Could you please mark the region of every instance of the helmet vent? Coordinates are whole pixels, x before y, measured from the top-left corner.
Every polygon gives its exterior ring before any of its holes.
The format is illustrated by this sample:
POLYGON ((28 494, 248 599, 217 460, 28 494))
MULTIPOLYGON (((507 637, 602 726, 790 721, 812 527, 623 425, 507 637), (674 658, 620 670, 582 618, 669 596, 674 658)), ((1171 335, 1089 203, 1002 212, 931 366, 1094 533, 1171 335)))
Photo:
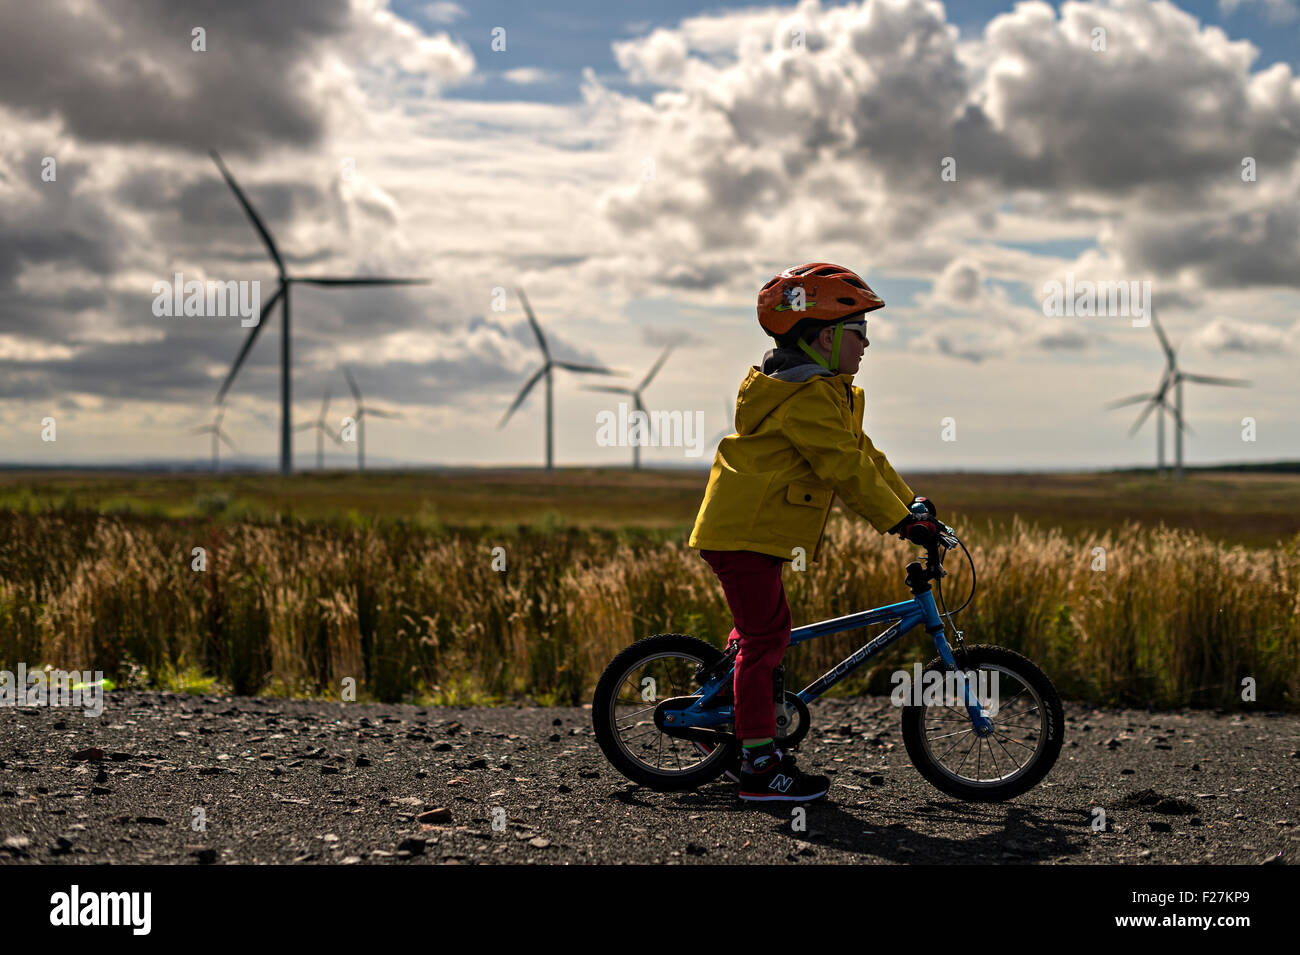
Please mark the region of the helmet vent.
POLYGON ((856 304, 855 299, 844 297, 837 298, 837 302, 844 305, 852 305, 856 304))

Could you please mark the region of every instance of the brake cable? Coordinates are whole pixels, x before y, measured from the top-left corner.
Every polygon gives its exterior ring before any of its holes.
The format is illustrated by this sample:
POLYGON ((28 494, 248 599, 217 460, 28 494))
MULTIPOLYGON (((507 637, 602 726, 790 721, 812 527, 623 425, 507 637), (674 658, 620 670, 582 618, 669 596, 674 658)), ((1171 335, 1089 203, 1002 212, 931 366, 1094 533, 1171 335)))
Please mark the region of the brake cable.
POLYGON ((952 621, 952 616, 966 607, 973 600, 976 584, 976 573, 973 559, 962 541, 954 535, 952 535, 967 557, 972 576, 971 590, 964 602, 956 610, 949 611, 946 605, 942 587, 941 577, 936 576, 934 580, 935 588, 938 592, 942 615, 947 618, 949 627, 953 631, 959 654, 964 655, 964 645, 963 632, 957 629, 952 621))

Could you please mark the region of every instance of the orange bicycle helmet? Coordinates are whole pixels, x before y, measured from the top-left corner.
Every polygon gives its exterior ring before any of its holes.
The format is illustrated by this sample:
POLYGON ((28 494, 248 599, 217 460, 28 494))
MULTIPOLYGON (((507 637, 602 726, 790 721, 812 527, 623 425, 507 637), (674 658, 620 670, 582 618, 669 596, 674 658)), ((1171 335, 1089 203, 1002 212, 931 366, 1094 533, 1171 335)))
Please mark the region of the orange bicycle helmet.
POLYGON ((828 263, 811 263, 785 270, 768 281, 758 295, 757 310, 759 321, 766 333, 780 340, 810 324, 827 325, 842 321, 849 317, 884 307, 885 303, 857 274, 843 267, 828 263), (803 296, 802 308, 797 307, 801 289, 803 296))
POLYGON ((769 280, 760 291, 757 308, 760 325, 783 346, 795 345, 817 363, 834 375, 838 372, 845 321, 886 305, 857 274, 840 266, 828 263, 810 263, 786 270, 769 280), (834 326, 830 355, 826 357, 804 340, 801 333, 809 327, 834 326))

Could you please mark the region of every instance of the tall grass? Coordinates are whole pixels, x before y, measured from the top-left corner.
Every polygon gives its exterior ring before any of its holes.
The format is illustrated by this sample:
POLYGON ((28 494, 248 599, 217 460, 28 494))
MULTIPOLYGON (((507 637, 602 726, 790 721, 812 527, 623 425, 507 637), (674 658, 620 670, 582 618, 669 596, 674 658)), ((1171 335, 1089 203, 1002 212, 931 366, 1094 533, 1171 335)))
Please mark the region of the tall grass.
MULTIPOLYGON (((0 510, 0 664, 104 670, 107 675, 202 672, 233 692, 337 697, 346 678, 356 679, 359 699, 476 703, 522 699, 563 704, 587 702, 600 671, 614 654, 640 636, 685 631, 722 646, 731 627, 721 590, 707 565, 673 533, 632 534, 567 528, 455 529, 424 521, 314 523, 201 520, 187 522, 85 512, 0 510), (206 549, 207 570, 192 570, 195 547, 206 549), (493 547, 504 547, 506 571, 493 570, 493 547)), ((1300 709, 1300 538, 1274 550, 1228 547, 1189 532, 1125 525, 1083 544, 1015 522, 1010 530, 968 529, 968 544, 980 578, 975 601, 955 618, 969 643, 996 643, 1021 651, 1045 670, 1065 695, 1101 703, 1241 705, 1242 680, 1252 678, 1259 706, 1300 709), (1106 570, 1093 570, 1095 546, 1105 549, 1106 570)), ((829 526, 821 563, 784 577, 796 625, 906 598, 901 569, 915 549, 835 517, 829 526)), ((843 685, 849 691, 887 692, 889 671, 935 654, 919 629, 843 685)), ((790 651, 788 683, 811 679, 865 641, 862 632, 823 638, 790 651)), ((961 553, 949 557, 944 597, 955 609, 970 587, 961 553)))

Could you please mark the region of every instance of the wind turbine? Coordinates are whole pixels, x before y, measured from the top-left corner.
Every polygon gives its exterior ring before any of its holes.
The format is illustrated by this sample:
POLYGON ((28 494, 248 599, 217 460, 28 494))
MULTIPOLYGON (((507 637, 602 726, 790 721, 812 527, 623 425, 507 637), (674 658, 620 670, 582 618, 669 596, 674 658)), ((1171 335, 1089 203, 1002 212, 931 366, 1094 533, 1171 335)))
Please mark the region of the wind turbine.
POLYGON ((331 389, 327 386, 318 418, 308 423, 296 427, 294 431, 317 429, 317 470, 323 470, 323 439, 326 434, 337 444, 341 443, 338 433, 330 428, 327 422, 327 411, 331 396, 331 389))
MULTIPOLYGON (((584 386, 584 390, 623 394, 632 396, 635 409, 643 414, 649 426, 649 416, 643 403, 641 393, 647 386, 660 369, 675 346, 671 343, 663 352, 640 383, 636 387, 590 385, 584 386)), ((632 442, 633 452, 633 469, 640 469, 640 440, 632 442)))
POLYGON ((521 404, 538 380, 545 376, 546 392, 546 469, 549 473, 553 468, 553 368, 561 368, 579 373, 587 373, 611 375, 617 373, 606 368, 561 361, 553 359, 539 325, 522 289, 515 290, 523 306, 544 358, 544 365, 529 378, 497 426, 502 428, 514 412, 521 404))
POLYGON ((290 334, 290 286, 295 283, 327 287, 342 286, 373 286, 427 284, 427 279, 370 277, 296 276, 289 274, 285 263, 267 228, 214 149, 209 153, 259 235, 276 266, 278 275, 278 287, 274 295, 262 307, 257 324, 253 326, 217 395, 217 403, 222 401, 277 301, 281 302, 282 319, 281 340, 281 409, 280 472, 286 475, 292 473, 292 438, 290 334))
POLYGON ((1153 305, 1150 312, 1153 325, 1166 359, 1166 366, 1156 391, 1150 394, 1140 394, 1109 403, 1108 407, 1115 408, 1141 401, 1149 402, 1129 432, 1132 437, 1153 409, 1160 408, 1157 420, 1157 473, 1162 474, 1164 470, 1164 428, 1163 413, 1167 411, 1173 416, 1175 424, 1176 466, 1175 476, 1178 481, 1183 479, 1183 431, 1193 431, 1186 423, 1183 414, 1183 381, 1228 386, 1249 386, 1248 380, 1199 375, 1182 371, 1177 365, 1176 353, 1159 323, 1153 305), (1170 387, 1175 390, 1175 403, 1171 406, 1166 398, 1170 387))
POLYGON ((193 428, 191 434, 212 433, 212 470, 215 472, 219 470, 219 441, 225 441, 232 451, 237 450, 220 425, 225 411, 224 405, 219 405, 212 424, 193 428))
POLYGON ((356 405, 353 416, 356 428, 358 451, 358 471, 364 471, 364 424, 366 416, 394 419, 401 418, 400 414, 379 409, 365 406, 359 389, 349 369, 344 366, 344 372, 353 395, 356 405))

